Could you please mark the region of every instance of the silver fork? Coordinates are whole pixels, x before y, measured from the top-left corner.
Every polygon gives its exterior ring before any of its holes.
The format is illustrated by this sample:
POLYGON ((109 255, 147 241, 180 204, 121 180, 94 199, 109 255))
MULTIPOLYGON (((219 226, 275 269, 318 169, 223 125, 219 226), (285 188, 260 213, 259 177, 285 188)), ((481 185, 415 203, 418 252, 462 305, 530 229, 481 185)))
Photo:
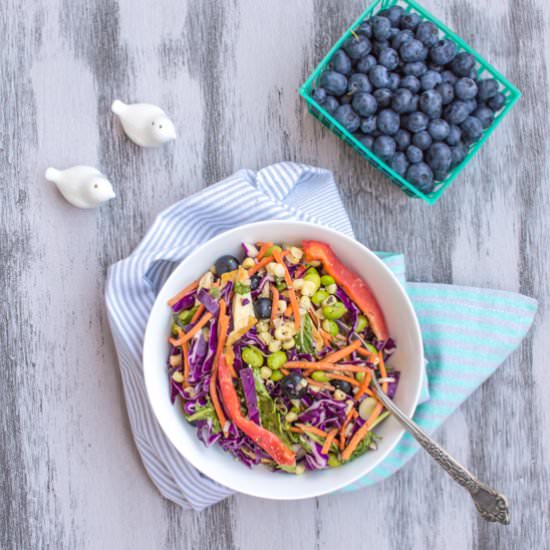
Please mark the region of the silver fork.
POLYGON ((469 492, 479 513, 487 522, 498 522, 505 525, 510 524, 510 515, 506 497, 488 486, 481 482, 441 447, 423 430, 413 421, 383 392, 377 379, 373 374, 371 381, 377 397, 382 403, 429 454, 450 476, 454 480, 469 492))

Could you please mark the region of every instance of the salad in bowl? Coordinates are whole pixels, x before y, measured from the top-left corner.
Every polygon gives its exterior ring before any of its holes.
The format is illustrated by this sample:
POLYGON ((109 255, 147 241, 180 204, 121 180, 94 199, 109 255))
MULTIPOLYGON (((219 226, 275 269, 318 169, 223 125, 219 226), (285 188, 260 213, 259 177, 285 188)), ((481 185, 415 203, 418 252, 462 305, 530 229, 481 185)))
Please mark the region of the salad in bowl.
POLYGON ((381 308, 367 281, 345 265, 327 242, 315 240, 285 242, 273 241, 243 242, 241 254, 214 257, 210 268, 168 300, 171 316, 167 370, 171 400, 183 416, 196 430, 196 436, 206 447, 217 446, 248 467, 262 464, 275 471, 300 474, 306 471, 336 468, 376 449, 380 440, 377 429, 388 415, 368 387, 374 374, 388 395, 394 398, 401 373, 387 363, 399 344, 392 339, 381 308))

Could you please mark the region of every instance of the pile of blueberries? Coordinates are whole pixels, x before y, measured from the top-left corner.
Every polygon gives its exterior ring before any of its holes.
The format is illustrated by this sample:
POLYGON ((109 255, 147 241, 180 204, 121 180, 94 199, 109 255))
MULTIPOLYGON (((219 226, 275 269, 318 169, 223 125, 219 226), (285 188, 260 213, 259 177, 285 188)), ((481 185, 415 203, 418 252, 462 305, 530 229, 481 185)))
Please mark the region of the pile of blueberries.
POLYGON ((423 193, 430 193, 434 188, 435 182, 444 180, 450 170, 464 159, 471 144, 477 141, 493 121, 495 113, 505 105, 505 99, 495 79, 478 79, 475 58, 467 52, 458 53, 453 41, 440 38, 437 27, 414 12, 405 12, 402 7, 396 5, 362 22, 334 54, 312 94, 314 99, 365 146, 423 193))

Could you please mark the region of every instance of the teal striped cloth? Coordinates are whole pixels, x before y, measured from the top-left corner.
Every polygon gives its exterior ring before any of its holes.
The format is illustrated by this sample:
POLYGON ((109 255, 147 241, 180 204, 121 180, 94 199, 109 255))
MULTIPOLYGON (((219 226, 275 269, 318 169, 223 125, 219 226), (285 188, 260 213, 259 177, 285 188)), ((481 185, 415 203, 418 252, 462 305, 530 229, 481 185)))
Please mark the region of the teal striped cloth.
MULTIPOLYGON (((419 405, 413 418, 428 433, 434 432, 496 369, 521 342, 532 323, 537 310, 537 300, 518 294, 509 292, 452 285, 413 283, 406 282, 405 259, 403 255, 380 251, 379 256, 394 273, 405 287, 411 299, 420 323, 427 366, 428 387, 423 388, 419 405)), ((420 448, 412 436, 406 433, 397 446, 384 461, 367 475, 343 489, 343 492, 353 491, 376 483, 392 475, 413 457, 420 448)))
MULTIPOLYGON (((332 174, 326 170, 297 163, 283 162, 266 167, 259 171, 241 170, 230 177, 180 201, 161 212, 134 252, 110 268, 107 281, 106 300, 108 316, 118 357, 131 430, 146 471, 162 495, 184 508, 201 510, 230 495, 231 491, 201 474, 182 457, 166 438, 154 416, 146 395, 141 362, 143 339, 148 316, 158 291, 175 266, 197 247, 221 232, 246 223, 268 219, 308 221, 328 226, 353 238, 353 230, 332 174)), ((504 360, 518 345, 532 323, 537 307, 535 300, 516 294, 489 290, 430 284, 406 283, 404 257, 398 254, 378 253, 409 291, 420 321, 428 364, 419 406, 414 418, 428 432, 434 431, 504 360)), ((414 441, 407 435, 375 471, 343 490, 356 490, 386 478, 406 463, 419 450, 414 441)))

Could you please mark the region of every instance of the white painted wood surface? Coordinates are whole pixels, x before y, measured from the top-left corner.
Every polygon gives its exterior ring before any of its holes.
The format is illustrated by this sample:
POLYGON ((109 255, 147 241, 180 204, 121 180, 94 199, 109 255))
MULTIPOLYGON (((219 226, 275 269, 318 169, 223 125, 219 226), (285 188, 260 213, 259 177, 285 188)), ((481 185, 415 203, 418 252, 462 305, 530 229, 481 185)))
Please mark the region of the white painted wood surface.
POLYGON ((332 548, 423 549, 540 549, 549 547, 550 415, 548 405, 550 379, 549 246, 550 195, 547 188, 550 163, 548 83, 550 8, 545 0, 513 1, 425 0, 426 5, 522 89, 524 97, 443 199, 433 207, 408 199, 307 114, 296 90, 317 62, 366 4, 356 0, 259 1, 255 0, 93 0, 4 0, 0 6, 0 183, 1 378, 0 391, 0 549, 231 549, 332 548), (436 433, 440 441, 484 480, 495 484, 510 497, 514 522, 508 528, 482 523, 465 492, 458 490, 426 456, 418 456, 387 482, 362 492, 286 504, 236 496, 200 514, 185 512, 161 498, 148 479, 132 443, 103 302, 106 267, 131 252, 161 208, 243 167, 256 169, 280 159, 298 160, 333 169, 359 238, 372 248, 406 251, 410 279, 485 286, 521 291, 541 301, 535 327, 516 354, 436 433), (108 108, 115 97, 158 103, 171 115, 180 133, 177 142, 158 150, 144 150, 128 142, 108 108), (119 198, 97 211, 80 211, 69 206, 43 177, 46 166, 64 167, 79 163, 99 166, 113 181, 119 198))

